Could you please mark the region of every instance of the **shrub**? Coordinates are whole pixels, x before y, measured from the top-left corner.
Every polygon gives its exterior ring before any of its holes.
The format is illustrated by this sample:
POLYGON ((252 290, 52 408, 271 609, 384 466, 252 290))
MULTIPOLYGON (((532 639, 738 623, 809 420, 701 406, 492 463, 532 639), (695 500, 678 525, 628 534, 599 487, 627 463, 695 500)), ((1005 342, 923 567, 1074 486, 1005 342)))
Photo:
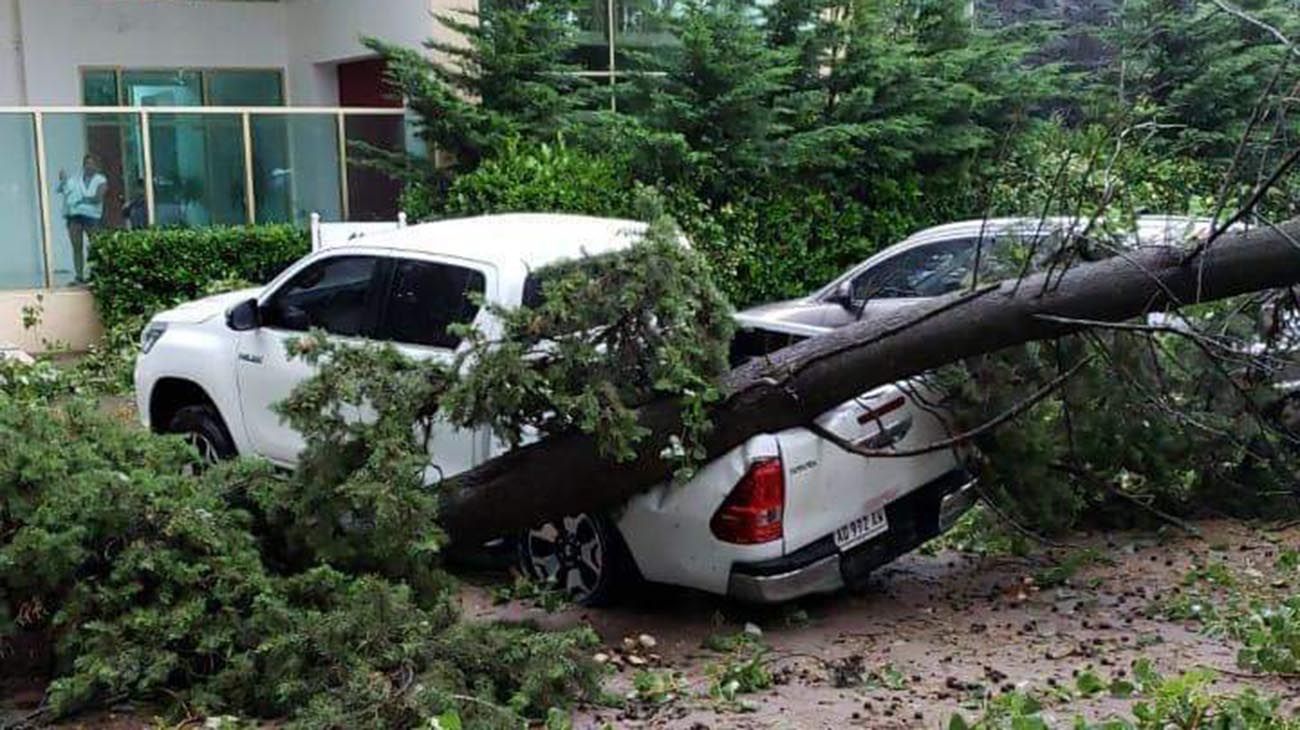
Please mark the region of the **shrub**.
POLYGON ((197 229, 148 229, 136 231, 108 231, 96 236, 91 252, 92 271, 90 285, 105 326, 110 329, 147 317, 162 309, 200 296, 210 291, 215 282, 266 282, 310 250, 310 239, 307 231, 289 225, 246 227, 213 227, 197 229))
POLYGON ((531 144, 513 140, 506 142, 495 156, 486 160, 475 170, 455 179, 440 199, 435 191, 418 187, 408 191, 403 203, 411 206, 407 214, 417 218, 443 216, 456 217, 515 212, 544 212, 572 213, 609 217, 627 217, 632 211, 631 179, 611 159, 591 155, 571 147, 561 138, 553 143, 531 144))
MULTIPOLYGON (((224 465, 195 478, 185 472, 198 456, 177 437, 157 437, 103 415, 94 403, 72 399, 53 406, 27 384, 46 381, 49 374, 38 369, 28 376, 9 368, 0 391, 0 653, 14 634, 42 637, 54 655, 56 678, 50 688, 45 714, 57 716, 122 699, 182 701, 191 712, 287 718, 298 727, 413 727, 448 712, 457 712, 469 727, 520 727, 522 715, 538 717, 577 694, 595 691, 599 670, 586 658, 596 637, 589 631, 540 633, 518 626, 458 623, 449 581, 428 591, 367 571, 338 569, 307 550, 287 557, 274 548, 281 543, 276 519, 259 507, 259 497, 293 498, 294 492, 267 488, 286 479, 259 462, 224 465)), ((347 531, 335 523, 321 528, 339 535, 347 531)), ((302 505, 279 505, 293 514, 306 511, 302 505)), ((382 562, 384 545, 372 550, 376 563, 382 562)))
POLYGON ((941 218, 942 214, 923 208, 920 182, 906 179, 876 186, 863 202, 851 196, 803 186, 791 186, 752 193, 735 202, 723 204, 708 203, 687 192, 672 189, 667 196, 670 210, 696 247, 710 258, 720 285, 738 307, 809 294, 861 260, 941 218))

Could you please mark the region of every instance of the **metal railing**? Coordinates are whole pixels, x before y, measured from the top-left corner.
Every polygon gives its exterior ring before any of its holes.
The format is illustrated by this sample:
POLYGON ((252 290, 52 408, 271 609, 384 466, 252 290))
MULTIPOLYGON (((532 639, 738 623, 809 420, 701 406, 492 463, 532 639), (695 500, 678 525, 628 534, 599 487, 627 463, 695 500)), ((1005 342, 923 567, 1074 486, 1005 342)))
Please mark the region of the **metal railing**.
POLYGON ((58 285, 59 254, 74 249, 69 233, 56 226, 58 184, 69 166, 79 175, 82 158, 90 154, 100 160, 116 202, 131 201, 119 211, 106 209, 102 221, 108 225, 194 225, 291 222, 306 226, 312 213, 336 220, 391 218, 396 207, 395 185, 381 186, 357 165, 351 142, 365 142, 394 151, 412 151, 405 109, 296 107, 0 107, 0 169, 0 199, 0 228, 13 230, 32 220, 24 210, 33 201, 38 208, 41 277, 34 275, 35 259, 5 270, 6 246, 22 247, 24 233, 15 233, 0 241, 0 288, 34 288, 38 277, 46 289, 58 285), (383 196, 385 211, 353 210, 373 203, 367 197, 383 196), (359 176, 367 183, 362 190, 350 190, 350 179, 359 176), (32 286, 14 285, 29 280, 32 286))

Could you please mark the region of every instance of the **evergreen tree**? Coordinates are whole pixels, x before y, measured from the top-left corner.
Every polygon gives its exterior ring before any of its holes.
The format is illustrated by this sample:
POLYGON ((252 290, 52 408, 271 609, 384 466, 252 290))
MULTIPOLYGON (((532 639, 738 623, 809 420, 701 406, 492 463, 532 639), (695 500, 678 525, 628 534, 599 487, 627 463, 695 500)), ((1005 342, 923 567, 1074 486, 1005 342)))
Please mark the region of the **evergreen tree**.
POLYGON ((757 19, 757 9, 753 0, 724 0, 720 2, 690 0, 670 22, 680 43, 661 55, 659 67, 664 75, 636 77, 629 86, 629 108, 649 129, 679 135, 691 151, 694 182, 707 199, 731 198, 733 188, 749 186, 769 168, 780 131, 775 110, 776 101, 788 93, 795 68, 782 49, 772 49, 757 19))
POLYGON ((565 61, 575 46, 572 18, 576 0, 551 0, 541 3, 518 0, 493 0, 483 3, 478 11, 458 11, 437 16, 438 23, 462 37, 463 41, 428 41, 424 52, 369 39, 366 43, 386 59, 390 84, 405 97, 418 122, 417 135, 432 148, 448 154, 452 173, 472 170, 504 140, 514 138, 542 138, 553 135, 576 110, 585 107, 588 89, 581 79, 567 72, 577 70, 565 61))
POLYGON ((1280 149, 1296 138, 1297 125, 1277 120, 1278 102, 1300 88, 1300 48, 1282 43, 1270 29, 1274 29, 1290 39, 1300 39, 1300 7, 1292 0, 1253 0, 1242 5, 1238 15, 1227 11, 1238 3, 1218 4, 1209 0, 1130 0, 1119 15, 1119 23, 1106 35, 1118 60, 1097 80, 1121 108, 1145 110, 1154 121, 1170 125, 1161 136, 1174 144, 1170 153, 1228 161, 1259 107, 1270 117, 1254 128, 1261 140, 1280 135, 1272 143, 1280 149))
POLYGON ((831 179, 850 185, 868 174, 894 175, 901 171, 935 172, 949 165, 969 160, 972 154, 993 145, 1000 130, 1034 110, 1052 91, 1052 68, 1027 69, 1022 62, 1034 47, 1007 31, 990 31, 972 26, 963 0, 843 0, 825 3, 812 11, 814 29, 803 31, 807 42, 819 45, 817 52, 801 51, 801 57, 811 64, 799 77, 803 85, 791 97, 795 120, 785 161, 791 169, 813 174, 822 184, 831 179))

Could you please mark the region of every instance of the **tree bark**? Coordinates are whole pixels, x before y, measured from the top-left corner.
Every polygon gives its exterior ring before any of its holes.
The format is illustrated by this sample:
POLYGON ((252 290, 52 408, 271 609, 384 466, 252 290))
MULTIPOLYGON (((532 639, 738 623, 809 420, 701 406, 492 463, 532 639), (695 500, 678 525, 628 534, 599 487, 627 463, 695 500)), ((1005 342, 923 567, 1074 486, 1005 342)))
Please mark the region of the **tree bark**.
MULTIPOLYGON (((755 435, 808 424, 825 411, 867 390, 967 358, 1027 342, 1055 338, 1084 329, 1079 325, 1044 319, 1044 315, 1081 320, 1118 322, 1163 309, 1300 283, 1300 218, 1277 227, 1226 234, 1189 261, 1186 249, 1156 248, 1074 267, 1053 277, 1047 289, 1043 274, 920 303, 871 321, 863 321, 805 341, 729 372, 719 383, 725 399, 712 410, 714 428, 705 445, 710 457, 721 455, 755 435)), ((577 432, 520 448, 453 478, 446 486, 441 514, 443 526, 456 541, 480 541, 575 512, 608 510, 668 478, 671 467, 658 455, 681 424, 676 401, 660 400, 639 409, 639 422, 653 434, 645 439, 635 460, 615 464, 599 456, 593 439, 577 432)))

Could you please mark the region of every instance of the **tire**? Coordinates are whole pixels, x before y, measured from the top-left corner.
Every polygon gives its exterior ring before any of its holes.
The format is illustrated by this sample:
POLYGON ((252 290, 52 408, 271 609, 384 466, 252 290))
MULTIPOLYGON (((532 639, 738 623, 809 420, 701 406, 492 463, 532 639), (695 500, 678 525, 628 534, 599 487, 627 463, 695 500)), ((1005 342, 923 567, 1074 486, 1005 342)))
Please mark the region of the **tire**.
POLYGON ((620 534, 612 522, 606 517, 581 513, 555 522, 547 522, 534 529, 520 533, 517 539, 519 567, 524 574, 537 582, 553 584, 566 591, 576 603, 586 606, 609 605, 640 577, 620 534))
POLYGON ((167 432, 182 435, 199 452, 200 460, 196 471, 201 471, 203 467, 213 465, 221 461, 232 459, 237 456, 237 450, 219 413, 211 405, 196 405, 180 408, 167 426, 167 432))

